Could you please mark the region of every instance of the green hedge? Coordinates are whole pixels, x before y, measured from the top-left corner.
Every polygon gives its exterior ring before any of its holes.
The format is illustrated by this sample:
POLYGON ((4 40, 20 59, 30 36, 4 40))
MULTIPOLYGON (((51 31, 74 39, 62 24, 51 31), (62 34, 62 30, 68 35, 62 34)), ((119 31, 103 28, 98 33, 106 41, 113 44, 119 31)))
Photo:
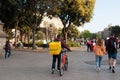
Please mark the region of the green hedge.
POLYGON ((43 43, 44 42, 40 41, 35 43, 38 47, 42 47, 43 43))
POLYGON ((68 41, 67 43, 69 47, 80 47, 80 44, 78 42, 72 41, 68 41))
MULTIPOLYGON (((28 42, 30 43, 23 43, 24 47, 32 47, 32 42, 28 42)), ((43 42, 41 41, 37 42, 34 43, 39 47, 42 47, 43 46, 43 42)))
MULTIPOLYGON (((78 42, 72 41, 68 41, 67 43, 69 47, 80 47, 80 44, 78 42)), ((39 47, 43 47, 43 42, 41 41, 34 43, 39 47)), ((28 43, 30 44, 25 44, 24 42, 24 46, 29 47, 27 46, 32 47, 32 42, 28 43)), ((48 45, 50 43, 47 43, 47 47, 48 45)))

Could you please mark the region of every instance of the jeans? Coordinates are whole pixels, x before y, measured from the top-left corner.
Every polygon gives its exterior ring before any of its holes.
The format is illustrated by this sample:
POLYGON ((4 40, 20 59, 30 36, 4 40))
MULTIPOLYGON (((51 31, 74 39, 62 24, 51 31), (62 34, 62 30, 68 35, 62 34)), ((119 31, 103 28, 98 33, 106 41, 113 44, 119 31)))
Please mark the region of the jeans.
POLYGON ((9 58, 11 54, 11 50, 6 50, 5 53, 5 58, 9 57, 7 58, 9 58))
POLYGON ((53 69, 55 69, 56 64, 56 60, 58 60, 57 65, 57 69, 60 70, 61 58, 61 54, 59 55, 53 55, 52 68, 53 69))
POLYGON ((98 55, 95 56, 96 60, 96 67, 100 67, 101 66, 102 56, 96 56, 98 55))

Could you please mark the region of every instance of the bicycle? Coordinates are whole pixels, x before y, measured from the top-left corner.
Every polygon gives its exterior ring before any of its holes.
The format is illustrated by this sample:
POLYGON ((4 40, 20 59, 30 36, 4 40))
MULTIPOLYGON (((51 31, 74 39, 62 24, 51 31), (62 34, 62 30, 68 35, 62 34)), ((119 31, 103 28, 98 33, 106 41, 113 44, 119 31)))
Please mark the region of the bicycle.
POLYGON ((67 50, 66 49, 62 49, 61 58, 60 71, 59 72, 60 76, 63 76, 65 70, 66 72, 68 69, 68 58, 66 52, 67 54, 67 50))

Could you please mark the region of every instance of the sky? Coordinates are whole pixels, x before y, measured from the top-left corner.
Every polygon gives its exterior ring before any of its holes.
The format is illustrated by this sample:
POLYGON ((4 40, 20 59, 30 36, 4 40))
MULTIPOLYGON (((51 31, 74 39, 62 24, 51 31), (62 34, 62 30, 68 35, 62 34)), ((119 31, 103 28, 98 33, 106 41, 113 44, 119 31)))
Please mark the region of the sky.
POLYGON ((84 27, 84 30, 88 30, 92 33, 95 33, 99 31, 103 31, 105 27, 106 28, 109 26, 107 25, 112 25, 112 26, 116 25, 120 25, 120 0, 96 0, 95 6, 93 14, 93 18, 91 19, 90 23, 86 23, 83 27, 84 27))

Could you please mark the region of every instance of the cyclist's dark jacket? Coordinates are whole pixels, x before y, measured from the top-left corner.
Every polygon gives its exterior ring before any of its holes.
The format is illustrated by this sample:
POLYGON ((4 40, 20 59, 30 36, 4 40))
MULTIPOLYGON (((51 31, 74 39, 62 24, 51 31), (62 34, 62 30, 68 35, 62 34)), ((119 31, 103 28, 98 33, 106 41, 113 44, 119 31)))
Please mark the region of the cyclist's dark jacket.
POLYGON ((58 38, 56 38, 55 41, 60 41, 61 43, 62 48, 65 48, 69 51, 71 51, 69 47, 68 47, 66 43, 65 45, 65 43, 62 39, 58 38))

